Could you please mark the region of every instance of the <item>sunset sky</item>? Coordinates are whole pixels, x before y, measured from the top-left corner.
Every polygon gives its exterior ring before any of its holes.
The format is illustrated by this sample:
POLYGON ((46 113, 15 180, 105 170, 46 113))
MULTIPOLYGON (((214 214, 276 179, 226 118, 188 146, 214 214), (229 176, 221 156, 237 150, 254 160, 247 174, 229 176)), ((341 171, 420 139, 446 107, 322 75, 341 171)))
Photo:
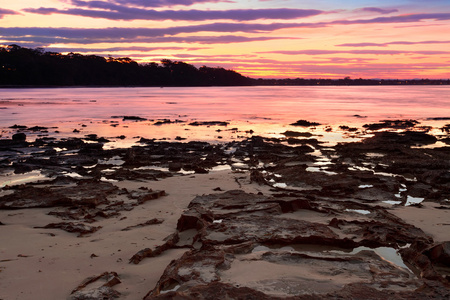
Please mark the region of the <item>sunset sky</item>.
POLYGON ((314 0, 143 0, 0 0, 0 45, 18 44, 23 47, 44 47, 47 51, 74 52, 104 56, 127 56, 141 63, 153 61, 158 62, 164 58, 191 63, 198 67, 204 65, 212 67, 220 66, 254 78, 342 78, 348 76, 352 78, 379 78, 408 79, 417 78, 450 79, 450 0, 314 0))

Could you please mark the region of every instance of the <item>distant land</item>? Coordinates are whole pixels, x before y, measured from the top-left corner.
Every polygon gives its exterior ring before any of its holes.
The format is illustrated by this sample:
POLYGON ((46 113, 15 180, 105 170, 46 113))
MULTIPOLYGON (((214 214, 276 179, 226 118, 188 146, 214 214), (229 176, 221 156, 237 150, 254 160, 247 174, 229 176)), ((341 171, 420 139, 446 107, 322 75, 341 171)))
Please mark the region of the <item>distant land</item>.
POLYGON ((220 67, 209 67, 203 66, 199 68, 185 62, 163 59, 160 64, 152 62, 139 64, 135 61, 127 57, 115 58, 111 57, 107 58, 95 55, 84 55, 72 52, 65 55, 55 52, 49 52, 41 48, 26 48, 14 44, 4 47, 0 47, 0 87, 29 87, 33 86, 44 87, 109 86, 250 86, 273 85, 295 85, 312 86, 323 85, 327 86, 364 85, 450 85, 450 79, 437 80, 423 79, 400 80, 396 79, 352 79, 348 77, 341 79, 255 79, 244 76, 232 70, 227 70, 220 67))

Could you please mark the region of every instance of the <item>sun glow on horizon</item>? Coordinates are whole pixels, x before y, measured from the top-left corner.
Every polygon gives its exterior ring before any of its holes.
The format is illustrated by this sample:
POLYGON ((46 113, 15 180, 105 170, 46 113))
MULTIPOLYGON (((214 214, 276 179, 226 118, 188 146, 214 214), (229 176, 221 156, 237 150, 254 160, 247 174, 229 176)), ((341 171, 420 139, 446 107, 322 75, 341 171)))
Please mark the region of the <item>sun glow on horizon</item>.
POLYGON ((434 1, 425 7, 416 1, 396 0, 381 5, 379 1, 349 2, 344 5, 334 0, 325 0, 317 4, 304 1, 256 1, 240 2, 192 0, 171 5, 172 1, 161 0, 145 4, 138 4, 134 1, 97 1, 45 0, 40 2, 24 1, 3 4, 0 10, 0 44, 6 45, 13 44, 31 48, 42 47, 46 50, 65 53, 72 52, 105 56, 129 57, 140 63, 155 62, 165 58, 191 63, 195 65, 221 66, 255 78, 341 78, 348 76, 355 78, 395 78, 402 79, 419 78, 442 79, 450 78, 448 64, 450 60, 449 39, 446 33, 450 31, 450 4, 434 1))

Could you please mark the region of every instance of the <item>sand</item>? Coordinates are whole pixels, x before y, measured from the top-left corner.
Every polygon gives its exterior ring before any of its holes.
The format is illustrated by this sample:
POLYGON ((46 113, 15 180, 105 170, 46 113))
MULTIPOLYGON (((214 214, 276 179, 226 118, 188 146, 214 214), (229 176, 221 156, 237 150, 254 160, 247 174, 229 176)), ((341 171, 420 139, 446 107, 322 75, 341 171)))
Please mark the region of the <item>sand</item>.
MULTIPOLYGON (((166 190, 168 195, 146 203, 131 211, 123 213, 123 221, 116 218, 100 220, 97 225, 103 226, 102 230, 84 237, 76 237, 75 234, 56 229, 36 229, 35 227, 58 221, 56 217, 47 215, 51 209, 0 210, 0 220, 6 225, 0 227, 0 272, 0 300, 18 299, 22 300, 35 299, 68 299, 70 292, 88 277, 98 275, 106 271, 119 273, 122 282, 114 288, 121 293, 120 299, 141 299, 154 287, 170 261, 178 258, 188 249, 172 249, 157 257, 145 260, 137 265, 128 263, 129 259, 141 249, 162 244, 164 238, 173 233, 178 219, 189 203, 197 195, 219 193, 212 190, 219 187, 224 190, 242 189, 251 193, 267 192, 267 187, 249 183, 248 174, 228 171, 218 171, 207 174, 198 174, 172 177, 156 182, 120 182, 119 186, 131 189, 133 185, 146 186, 156 190, 166 190), (155 217, 165 219, 162 224, 133 229, 129 231, 120 231, 125 227, 135 225, 155 217)), ((449 212, 445 210, 437 210, 431 205, 425 205, 421 208, 405 207, 390 210, 396 215, 408 222, 414 224, 432 236, 437 241, 447 241, 450 237, 448 233, 449 212)), ((233 269, 233 273, 224 273, 223 281, 245 283, 250 278, 261 280, 273 278, 280 272, 286 275, 311 277, 311 273, 300 274, 295 267, 289 266, 284 269, 274 269, 273 263, 253 262, 254 266, 249 261, 239 264, 239 268, 233 269), (247 272, 260 274, 258 278, 248 276, 247 272)), ((332 288, 332 284, 323 276, 316 275, 323 283, 323 291, 332 288)), ((294 287, 297 291, 307 287, 294 287)), ((340 281, 332 283, 339 285, 344 282, 340 281)), ((258 287, 250 282, 247 286, 258 287)), ((314 215, 315 222, 321 219, 314 215)))
POLYGON ((167 251, 160 256, 145 260, 137 265, 127 262, 131 257, 141 249, 154 247, 163 243, 163 239, 174 232, 177 221, 191 200, 197 195, 219 193, 212 190, 219 187, 224 190, 231 190, 239 188, 237 180, 241 183, 244 190, 255 193, 268 188, 250 183, 246 174, 227 171, 218 171, 209 173, 171 177, 160 181, 143 182, 121 182, 117 185, 130 189, 143 186, 158 190, 166 190, 168 195, 146 203, 128 212, 123 212, 122 220, 116 218, 102 219, 94 225, 104 227, 100 230, 86 237, 76 237, 75 234, 56 229, 37 229, 33 227, 59 221, 56 217, 47 215, 51 209, 0 210, 0 220, 6 225, 0 227, 0 299, 6 300, 13 299, 68 299, 70 292, 88 277, 98 275, 106 271, 119 273, 122 283, 115 287, 122 295, 120 299, 141 299, 154 287, 169 262, 181 256, 188 249, 175 249, 167 251), (141 223, 153 218, 161 218, 165 220, 162 224, 133 229, 129 231, 121 231, 123 228, 141 223), (92 253, 97 256, 91 258, 92 253))

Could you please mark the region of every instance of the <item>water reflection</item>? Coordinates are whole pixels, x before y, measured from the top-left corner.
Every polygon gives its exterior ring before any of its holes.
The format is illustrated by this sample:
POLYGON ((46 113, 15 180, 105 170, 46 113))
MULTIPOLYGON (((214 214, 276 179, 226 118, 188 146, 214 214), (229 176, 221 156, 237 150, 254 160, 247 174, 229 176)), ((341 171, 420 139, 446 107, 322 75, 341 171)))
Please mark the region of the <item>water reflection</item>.
MULTIPOLYGON (((83 137, 88 134, 97 134, 112 140, 106 147, 117 147, 130 146, 139 137, 174 140, 178 137, 190 140, 217 141, 228 141, 253 134, 268 136, 278 136, 287 130, 299 129, 288 125, 300 119, 310 120, 324 125, 310 129, 331 145, 342 140, 351 140, 361 138, 356 134, 341 130, 339 126, 343 125, 360 128, 364 124, 390 118, 402 118, 417 119, 435 127, 445 124, 445 120, 429 120, 434 117, 448 117, 441 114, 450 110, 450 103, 445 100, 450 91, 450 87, 429 86, 375 87, 284 87, 227 87, 153 88, 75 88, 35 89, 2 89, 0 101, 5 108, 0 119, 0 128, 6 128, 15 124, 30 126, 45 126, 49 128, 47 135, 59 138, 68 136, 83 137), (189 126, 190 121, 230 121, 230 126, 189 126), (170 120, 177 123, 164 123, 159 126, 154 125, 157 120, 170 120), (134 116, 138 119, 113 118, 113 116, 134 116)), ((39 133, 29 133, 31 137, 37 137, 39 133)), ((5 138, 12 130, 6 130, 5 138)))

